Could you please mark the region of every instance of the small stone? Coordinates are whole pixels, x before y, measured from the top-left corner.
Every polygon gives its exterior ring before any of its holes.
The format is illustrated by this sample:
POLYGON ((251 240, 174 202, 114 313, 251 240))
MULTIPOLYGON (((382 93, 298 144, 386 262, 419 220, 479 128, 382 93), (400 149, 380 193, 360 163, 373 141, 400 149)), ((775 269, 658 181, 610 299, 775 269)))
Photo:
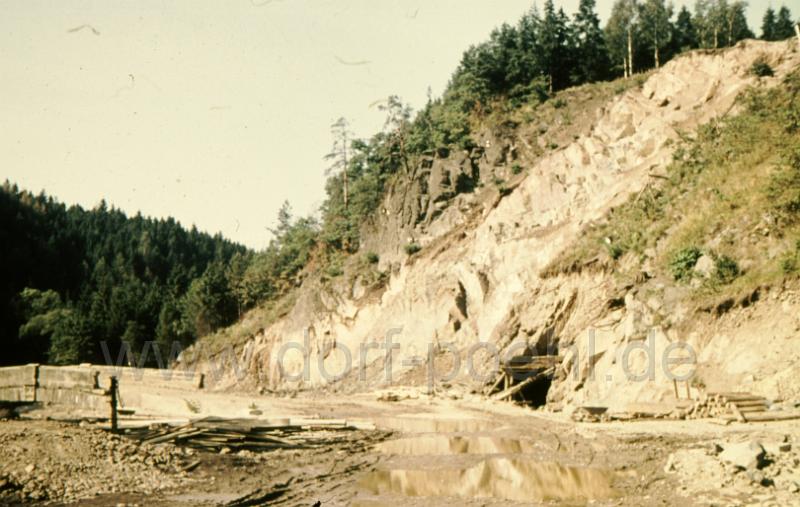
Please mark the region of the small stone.
POLYGON ((26 473, 31 474, 35 469, 35 465, 33 464, 29 464, 24 469, 26 473))
POLYGON ((747 477, 750 479, 752 483, 764 486, 768 486, 772 481, 764 476, 763 472, 755 469, 747 470, 747 477))
POLYGON ((675 472, 677 468, 674 462, 675 461, 674 454, 670 454, 664 467, 664 472, 667 473, 675 472))
POLYGON ((694 267, 694 271, 704 277, 709 277, 713 272, 715 268, 715 264, 713 259, 708 255, 702 255, 697 261, 694 267))

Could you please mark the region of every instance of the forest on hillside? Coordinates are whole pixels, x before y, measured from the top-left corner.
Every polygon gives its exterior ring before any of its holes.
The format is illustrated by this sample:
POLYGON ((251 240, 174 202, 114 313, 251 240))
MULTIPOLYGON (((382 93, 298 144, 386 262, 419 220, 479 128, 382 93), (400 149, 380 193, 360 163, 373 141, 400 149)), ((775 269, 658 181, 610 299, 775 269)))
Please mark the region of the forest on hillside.
MULTIPOLYGON (((472 130, 483 120, 523 106, 555 99, 559 91, 571 86, 629 76, 659 66, 684 50, 721 48, 755 36, 745 19, 746 2, 721 0, 697 0, 692 12, 684 6, 677 14, 665 0, 616 0, 607 24, 601 27, 594 0, 581 0, 577 12, 571 17, 547 0, 540 12, 535 6, 514 25, 505 24, 494 30, 488 40, 466 49, 442 96, 430 99, 416 114, 395 95, 380 105, 387 118, 383 129, 368 139, 356 139, 343 118, 331 126, 333 143, 328 157, 327 196, 317 217, 293 217, 288 202, 280 209, 271 242, 265 250, 256 253, 221 237, 186 229, 174 220, 129 216, 103 203, 90 210, 67 206, 44 194, 34 195, 6 181, 0 193, 0 342, 5 346, 0 364, 31 362, 70 363, 105 360, 101 344, 106 343, 114 359, 123 344, 129 344, 134 360, 147 342, 155 342, 163 355, 232 323, 250 309, 271 302, 293 290, 312 269, 330 278, 341 275, 345 257, 358 253, 371 265, 380 261, 373 252, 360 252, 361 235, 390 184, 413 178, 420 157, 442 147, 472 149, 472 130)), ((760 38, 778 41, 793 36, 795 21, 788 7, 765 11, 760 38)))
POLYGON ((115 353, 123 339, 138 350, 146 340, 187 343, 214 323, 218 317, 233 319, 237 308, 232 304, 220 304, 213 309, 205 293, 219 278, 219 273, 249 254, 246 249, 220 237, 185 229, 173 219, 157 220, 138 216, 130 217, 102 202, 95 209, 85 210, 78 206, 67 207, 44 194, 34 195, 6 182, 0 189, 0 290, 0 338, 4 351, 0 362, 7 364, 30 362, 72 363, 103 358, 100 343, 105 340, 115 353))

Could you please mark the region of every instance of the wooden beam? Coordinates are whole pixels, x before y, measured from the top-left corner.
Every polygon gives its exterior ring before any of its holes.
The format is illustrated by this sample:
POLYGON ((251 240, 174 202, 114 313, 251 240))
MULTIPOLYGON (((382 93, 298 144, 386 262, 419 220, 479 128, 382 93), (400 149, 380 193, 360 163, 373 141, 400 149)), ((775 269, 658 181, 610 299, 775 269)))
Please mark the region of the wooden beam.
POLYGON ((496 400, 502 400, 514 395, 526 386, 536 381, 554 373, 554 368, 550 368, 534 376, 528 377, 519 383, 508 388, 501 392, 491 396, 491 399, 496 400))
POLYGON ((111 432, 116 433, 118 429, 117 410, 117 405, 118 383, 117 377, 111 375, 110 379, 110 404, 111 414, 110 418, 111 432))
POLYGON ((502 371, 500 371, 495 381, 484 393, 486 396, 491 395, 494 390, 497 389, 503 380, 506 374, 502 371))

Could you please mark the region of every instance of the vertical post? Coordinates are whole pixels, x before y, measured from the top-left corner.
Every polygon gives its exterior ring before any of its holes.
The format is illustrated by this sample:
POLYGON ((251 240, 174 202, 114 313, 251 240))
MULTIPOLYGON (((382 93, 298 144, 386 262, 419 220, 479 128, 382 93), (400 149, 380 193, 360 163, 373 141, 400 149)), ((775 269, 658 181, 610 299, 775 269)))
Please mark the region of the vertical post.
POLYGON ((676 399, 679 399, 679 395, 678 390, 677 381, 674 377, 673 380, 674 392, 676 399))
POLYGON ((111 376, 109 380, 110 380, 110 400, 111 416, 110 414, 111 432, 116 433, 118 428, 117 413, 117 402, 118 384, 118 380, 116 376, 111 376))
POLYGON ((800 23, 796 23, 794 27, 798 40, 799 43, 800 41, 800 23))

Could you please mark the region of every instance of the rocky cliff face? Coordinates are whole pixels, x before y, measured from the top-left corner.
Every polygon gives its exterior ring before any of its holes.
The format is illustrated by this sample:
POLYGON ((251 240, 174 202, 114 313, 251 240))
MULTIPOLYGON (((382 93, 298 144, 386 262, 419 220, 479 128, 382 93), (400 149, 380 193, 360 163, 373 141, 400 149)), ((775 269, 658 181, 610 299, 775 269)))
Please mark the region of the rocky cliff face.
MULTIPOLYGON (((314 275, 306 279, 290 312, 252 337, 236 354, 247 366, 241 379, 229 373, 217 385, 279 390, 305 388, 366 389, 385 384, 383 350, 363 346, 382 343, 388 334, 401 346, 393 352, 393 382, 425 383, 430 350, 440 378, 454 363, 451 345, 460 352, 461 372, 447 384, 475 389, 482 382, 467 371, 468 357, 483 370, 491 361, 474 344, 492 344, 497 350, 559 355, 561 367, 547 396, 553 406, 592 404, 610 406, 636 401, 653 401, 672 394, 673 384, 663 373, 660 360, 671 344, 686 340, 695 349, 698 367, 720 371, 719 383, 744 382, 758 369, 748 389, 758 391, 782 381, 785 390, 800 394, 799 382, 787 380, 787 362, 799 356, 800 346, 782 337, 796 332, 799 298, 791 292, 772 292, 779 305, 744 308, 752 332, 769 321, 770 338, 790 348, 776 363, 757 358, 740 365, 725 344, 747 333, 733 322, 738 314, 698 316, 677 292, 652 291, 644 273, 639 284, 621 284, 599 257, 590 268, 542 277, 543 270, 566 251, 587 224, 602 218, 609 210, 638 192, 670 162, 678 132, 689 132, 710 119, 731 112, 738 94, 758 80, 747 73, 755 58, 767 56, 776 77, 761 79, 760 87, 775 84, 800 62, 794 41, 771 43, 746 41, 726 51, 693 52, 673 60, 637 86, 602 101, 579 89, 571 91, 578 106, 549 125, 533 122, 484 131, 478 136, 480 147, 468 152, 439 152, 424 158, 413 174, 398 181, 388 193, 373 223, 368 225, 362 250, 377 253, 381 259, 371 275, 352 270, 332 283, 314 275), (305 343, 309 360, 305 381, 288 380, 303 370, 304 358, 299 350, 280 351, 290 343, 305 343), (653 378, 633 380, 629 372, 639 373, 651 363, 646 350, 656 354, 653 378), (405 247, 413 242, 422 248, 411 256, 405 247), (363 373, 358 367, 362 348, 366 358, 363 373), (686 334, 686 322, 697 324, 686 334), (664 326, 664 314, 669 313, 669 326, 664 326)), ((183 364, 191 363, 192 350, 183 355, 183 364)), ((203 360, 197 366, 208 371, 210 362, 203 360)))

